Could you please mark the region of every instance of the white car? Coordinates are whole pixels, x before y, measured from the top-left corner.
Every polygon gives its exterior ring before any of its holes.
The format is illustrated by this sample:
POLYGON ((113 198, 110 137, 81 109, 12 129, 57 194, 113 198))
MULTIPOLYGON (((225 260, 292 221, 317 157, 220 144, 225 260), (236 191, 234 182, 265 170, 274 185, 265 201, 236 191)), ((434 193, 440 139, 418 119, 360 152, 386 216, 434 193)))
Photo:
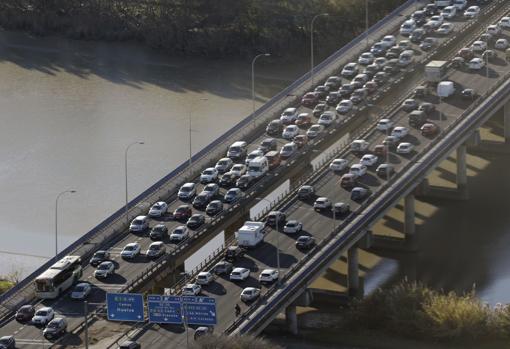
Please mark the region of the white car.
POLYGON ((416 28, 416 24, 414 20, 407 20, 401 25, 400 30, 400 34, 406 36, 410 35, 416 28))
POLYGON ((470 6, 469 8, 464 11, 464 17, 472 19, 478 16, 480 12, 480 7, 478 6, 470 6))
POLYGON ((349 174, 350 173, 358 177, 360 177, 366 174, 367 170, 367 166, 362 164, 353 164, 350 168, 349 174))
POLYGON ((49 307, 43 307, 36 311, 34 315, 31 320, 33 324, 38 325, 45 325, 53 319, 55 315, 53 308, 49 307))
POLYGON ((468 65, 469 69, 474 70, 478 70, 482 69, 485 65, 485 63, 483 59, 476 57, 469 61, 468 65))
MULTIPOLYGON (((258 157, 263 156, 264 156, 264 152, 261 150, 260 149, 256 149, 256 150, 251 151, 247 156, 245 160, 245 164, 248 166, 251 160, 253 160, 258 157)), ((231 170, 232 172, 232 169, 231 170)))
POLYGON ((398 126, 394 128, 391 133, 391 136, 398 137, 396 138, 401 139, 408 135, 409 131, 408 127, 398 126))
POLYGON ((348 113, 353 107, 353 103, 352 101, 348 99, 343 99, 345 100, 340 101, 336 108, 336 110, 338 113, 343 115, 348 113))
POLYGON ((294 125, 288 125, 290 126, 286 126, 282 133, 282 136, 284 139, 291 140, 296 136, 299 134, 299 130, 298 126, 294 125))
POLYGON ((230 172, 234 174, 239 177, 245 174, 247 170, 247 166, 243 164, 235 164, 230 170, 230 172))
POLYGON ((182 200, 189 200, 194 196, 196 195, 196 187, 195 183, 189 182, 182 185, 178 192, 178 198, 182 200))
POLYGON ((339 172, 344 170, 348 165, 348 160, 341 158, 337 158, 332 161, 329 166, 329 169, 335 172, 339 172))
POLYGON ((497 40, 495 44, 495 48, 498 49, 504 50, 504 49, 508 48, 508 40, 503 38, 501 38, 497 40))
POLYGON ((71 299, 78 300, 83 300, 87 298, 90 293, 92 289, 91 285, 89 283, 85 283, 81 282, 83 283, 78 283, 73 289, 70 295, 71 299))
POLYGON ((152 206, 147 214, 151 217, 160 217, 164 215, 167 211, 168 207, 168 205, 166 202, 161 201, 157 202, 153 205, 152 206))
POLYGON ((483 41, 479 40, 478 40, 474 42, 473 41, 472 47, 473 51, 478 52, 482 52, 486 50, 487 48, 487 43, 483 41))
POLYGON ((277 270, 273 269, 265 269, 260 273, 259 278, 259 282, 262 283, 271 283, 279 279, 279 274, 277 270))
POLYGON ((376 155, 372 154, 365 154, 360 160, 360 164, 364 165, 368 167, 370 166, 374 166, 378 161, 378 157, 376 155))
POLYGON ((122 258, 132 259, 133 258, 140 254, 141 248, 140 244, 138 242, 134 242, 132 243, 128 243, 123 249, 120 254, 122 258))
POLYGON ((246 280, 249 276, 250 274, 250 270, 246 268, 239 267, 235 267, 230 274, 229 278, 233 281, 236 280, 242 281, 246 280))
POLYGON ((196 284, 188 284, 183 287, 182 290, 181 294, 184 296, 195 296, 199 295, 201 291, 201 287, 200 285, 195 283, 196 284))
POLYGON ((493 24, 488 26, 486 32, 491 35, 496 36, 501 34, 501 27, 500 29, 499 25, 495 25, 493 24))
POLYGON ((396 40, 395 36, 391 35, 386 35, 388 36, 384 36, 384 37, 381 41, 388 49, 396 44, 396 40))
POLYGON ((324 131, 324 126, 319 124, 314 124, 307 130, 306 134, 309 139, 311 139, 315 138, 324 131))
POLYGON ((441 15, 445 18, 450 19, 454 18, 457 12, 457 8, 454 6, 447 6, 442 10, 441 15))
POLYGON ((297 113, 297 109, 295 108, 288 108, 284 110, 280 117, 281 122, 284 124, 290 124, 296 121, 298 115, 297 113))
POLYGON ((212 167, 210 168, 206 168, 201 174, 200 179, 201 183, 209 183, 215 181, 218 177, 218 171, 216 168, 212 167))
POLYGON ((381 131, 386 131, 392 128, 394 124, 390 119, 382 119, 378 121, 376 128, 381 131))
POLYGON ((327 210, 331 209, 332 205, 332 202, 326 197, 320 197, 316 199, 313 205, 314 210, 319 211, 323 210, 327 210))
POLYGON ((245 302, 252 301, 256 299, 260 296, 260 289, 252 287, 246 287, 248 288, 244 288, 240 296, 241 300, 245 302))
POLYGON ((148 220, 146 216, 137 216, 130 224, 129 231, 134 232, 139 232, 143 231, 148 228, 148 220))
POLYGON ((500 27, 505 28, 510 28, 510 17, 504 17, 498 22, 500 23, 498 23, 500 27))
POLYGON ((356 63, 352 63, 352 62, 345 65, 341 72, 341 75, 345 78, 349 78, 355 76, 358 72, 358 67, 356 63))
POLYGON ((372 64, 375 58, 373 54, 370 52, 365 52, 361 54, 358 59, 358 63, 362 65, 367 65, 372 64))
POLYGON ((215 168, 219 173, 223 173, 228 171, 233 165, 233 160, 229 158, 222 158, 216 163, 215 168))
POLYGON ((330 126, 335 121, 336 117, 335 113, 332 111, 327 111, 323 113, 322 113, 318 121, 319 124, 324 126, 325 127, 330 126))
POLYGON ((166 248, 165 244, 161 241, 157 241, 152 243, 151 243, 146 251, 146 256, 149 258, 156 258, 163 255, 166 252, 166 248))
POLYGON ((437 29, 438 28, 442 25, 444 21, 444 17, 441 15, 433 15, 427 23, 427 25, 433 29, 437 29))
POLYGON ((300 222, 296 220, 288 220, 283 229, 284 233, 291 233, 291 234, 300 232, 302 230, 303 224, 300 222))
POLYGON ((186 239, 189 235, 188 228, 185 226, 177 226, 170 235, 170 241, 174 243, 178 243, 186 239))
POLYGON ((94 272, 94 276, 97 278, 106 278, 114 273, 115 267, 114 263, 110 261, 105 261, 101 263, 100 263, 97 268, 94 272))
POLYGON ((396 150, 397 153, 402 154, 408 154, 413 150, 414 146, 410 143, 407 142, 403 142, 399 144, 396 150))
POLYGON ((196 283, 200 285, 209 285, 213 280, 213 274, 209 272, 201 272, 197 275, 196 279, 196 283))
POLYGON ((447 35, 451 33, 453 31, 454 27, 453 23, 445 22, 436 30, 436 33, 443 35, 447 35))

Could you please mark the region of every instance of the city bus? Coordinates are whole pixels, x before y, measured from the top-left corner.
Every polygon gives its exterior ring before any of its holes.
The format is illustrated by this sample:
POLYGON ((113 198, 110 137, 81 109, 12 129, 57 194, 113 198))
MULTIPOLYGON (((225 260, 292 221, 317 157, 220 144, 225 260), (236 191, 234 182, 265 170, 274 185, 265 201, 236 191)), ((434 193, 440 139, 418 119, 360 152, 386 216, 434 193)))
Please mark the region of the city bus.
POLYGON ((82 275, 81 257, 77 256, 65 256, 36 278, 35 282, 36 292, 36 296, 41 299, 55 299, 63 292, 73 285, 82 275))

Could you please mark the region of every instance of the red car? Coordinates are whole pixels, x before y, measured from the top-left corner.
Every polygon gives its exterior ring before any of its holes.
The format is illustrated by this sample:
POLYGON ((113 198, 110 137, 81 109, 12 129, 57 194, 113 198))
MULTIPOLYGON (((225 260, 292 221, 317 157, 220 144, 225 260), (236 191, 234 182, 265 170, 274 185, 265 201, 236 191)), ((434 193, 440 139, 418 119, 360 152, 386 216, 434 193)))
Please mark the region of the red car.
POLYGON ((315 106, 319 101, 319 95, 315 92, 308 92, 302 97, 301 102, 302 106, 308 107, 311 108, 315 106))
POLYGON ((293 142, 296 144, 298 148, 300 148, 307 144, 308 140, 308 137, 305 135, 298 135, 294 137, 293 142))
POLYGON ((296 125, 299 127, 308 127, 311 123, 311 118, 309 114, 307 113, 302 113, 300 114, 299 114, 295 122, 295 126, 296 125))
POLYGON ((374 148, 374 152, 373 150, 374 155, 376 155, 380 157, 382 157, 386 156, 387 151, 387 147, 384 145, 376 145, 374 148))
POLYGON ((187 220, 191 217, 192 213, 192 210, 190 206, 188 205, 180 205, 180 206, 176 208, 173 214, 174 219, 177 220, 187 220))
POLYGON ((420 129, 423 136, 430 137, 434 136, 439 132, 439 128, 436 124, 430 123, 424 123, 420 129))

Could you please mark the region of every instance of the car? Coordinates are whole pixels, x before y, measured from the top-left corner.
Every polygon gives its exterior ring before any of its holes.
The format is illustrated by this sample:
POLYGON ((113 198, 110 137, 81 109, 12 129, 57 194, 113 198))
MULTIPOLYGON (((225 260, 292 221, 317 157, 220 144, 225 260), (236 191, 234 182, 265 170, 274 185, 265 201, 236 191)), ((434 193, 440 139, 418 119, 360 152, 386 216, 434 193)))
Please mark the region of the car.
POLYGON ((387 35, 382 38, 381 43, 382 43, 388 48, 390 48, 396 44, 396 40, 395 36, 391 35, 387 35))
POLYGON ((412 43, 419 44, 424 38, 426 34, 426 32, 425 30, 421 28, 418 28, 414 30, 413 31, 410 35, 409 38, 412 43))
POLYGON ((35 311, 35 307, 32 305, 28 304, 20 307, 17 311, 15 315, 15 318, 17 322, 24 323, 28 322, 33 318, 35 311))
POLYGON ((375 58, 373 54, 370 52, 365 52, 361 54, 358 59, 358 64, 363 65, 367 65, 372 64, 375 58))
POLYGON ((192 204, 194 208, 199 209, 197 210, 205 209, 209 203, 210 201, 211 203, 212 196, 207 192, 202 192, 196 196, 193 200, 192 204))
POLYGON ((363 88, 368 92, 366 93, 371 94, 377 91, 378 87, 378 84, 374 81, 369 81, 363 85, 363 88))
POLYGON ((244 249, 239 246, 234 246, 229 246, 225 252, 225 259, 228 261, 235 261, 240 258, 243 257, 245 252, 244 249))
POLYGON ((281 133, 283 129, 283 123, 278 119, 277 119, 269 122, 266 128, 266 133, 271 136, 275 136, 281 134, 281 133))
POLYGON ((237 188, 232 188, 228 190, 224 197, 224 202, 227 203, 232 204, 236 202, 241 198, 242 194, 242 193, 241 189, 237 188))
POLYGON ((359 69, 356 63, 355 63, 352 62, 345 65, 341 72, 341 76, 345 78, 351 78, 358 74, 359 69))
POLYGON ((288 220, 283 229, 283 232, 286 233, 297 233, 302 231, 303 225, 302 223, 296 220, 288 220))
POLYGON ((295 108, 288 108, 284 110, 280 117, 280 122, 281 120, 282 124, 287 125, 293 123, 297 118, 297 109, 295 108))
POLYGON ((348 160, 341 158, 336 158, 330 163, 329 168, 330 170, 336 172, 340 172, 346 169, 348 165, 348 160))
POLYGON ((332 206, 332 204, 330 200, 328 198, 324 197, 318 197, 315 201, 313 205, 314 210, 317 211, 330 210, 332 206))
POLYGON ((137 216, 131 221, 129 229, 130 232, 141 232, 147 229, 148 227, 148 221, 147 216, 137 216))
POLYGON ((205 336, 208 336, 213 334, 214 328, 211 326, 200 326, 195 329, 194 335, 194 339, 195 341, 205 336))
POLYGON ((419 11, 415 11, 411 16, 411 20, 412 19, 416 22, 417 26, 421 26, 426 23, 426 19, 427 15, 424 10, 417 10, 419 11))
POLYGON ((304 135, 298 135, 294 137, 292 141, 298 148, 302 148, 304 146, 308 143, 308 136, 305 135, 307 134, 302 134, 304 135))
POLYGON ((368 91, 365 90, 367 89, 361 88, 360 89, 356 89, 352 94, 350 98, 350 99, 354 104, 358 104, 364 101, 368 95, 368 91))
MULTIPOLYGON (((300 113, 297 118, 295 122, 295 124, 297 127, 304 128, 309 126, 312 122, 312 120, 309 113, 300 113)), ((276 150, 276 146, 275 145, 274 149, 270 149, 272 150, 276 150)))
POLYGON ((241 189, 246 189, 254 182, 256 178, 250 175, 246 174, 238 178, 235 184, 235 186, 241 189))
POLYGON ((313 237, 309 236, 301 236, 297 239, 295 244, 298 249, 308 249, 312 248, 315 244, 315 240, 313 237))
POLYGON ((402 52, 406 50, 410 50, 412 49, 411 44, 409 40, 402 40, 400 41, 399 41, 398 45, 401 49, 401 53, 402 52))
POLYGON ((240 299, 244 302, 248 302, 252 301, 256 299, 260 296, 261 290, 257 288, 253 287, 248 287, 244 288, 240 295, 240 299))
POLYGON ((265 154, 266 153, 270 151, 278 149, 277 148, 277 140, 274 138, 265 138, 260 144, 258 148, 260 150, 265 154))
POLYGON ((386 52, 385 57, 386 58, 389 60, 393 59, 398 58, 400 54, 403 50, 403 48, 397 45, 393 46, 386 52))
POLYGON ((428 22, 427 22, 432 29, 436 29, 439 28, 444 21, 444 16, 442 15, 433 15, 435 16, 431 16, 428 22))
POLYGON ((215 201, 211 201, 207 206, 205 210, 205 213, 210 216, 214 216, 222 212, 223 210, 223 203, 219 200, 213 200, 215 201))
POLYGON ((282 138, 289 140, 292 140, 295 136, 299 134, 299 130, 298 126, 294 125, 287 125, 282 133, 282 138))
POLYGON ((225 188, 231 187, 231 186, 235 185, 236 182, 239 177, 235 173, 231 172, 226 172, 228 173, 223 174, 219 182, 219 185, 225 188))
POLYGON ((71 299, 78 300, 83 300, 87 298, 91 292, 92 288, 90 284, 82 282, 77 284, 76 285, 71 292, 70 297, 71 299))
POLYGON ((195 196, 196 192, 196 184, 194 183, 189 182, 182 185, 178 192, 178 198, 182 200, 189 200, 195 196))
POLYGON ((329 76, 324 85, 329 86, 330 88, 330 90, 337 89, 341 86, 342 82, 342 81, 341 77, 337 76, 329 76))
POLYGON ((353 107, 353 103, 352 101, 348 99, 345 99, 341 101, 340 102, 335 109, 337 113, 344 115, 351 111, 353 107))
MULTIPOLYGON (((215 183, 209 183, 203 188, 202 192, 194 199, 198 198, 198 196, 203 195, 207 196, 210 199, 214 198, 215 196, 219 194, 219 189, 220 191, 219 185, 215 183)), ((238 166, 237 169, 238 172, 246 171, 246 166, 241 164, 236 164, 231 170, 232 173, 237 174, 234 170, 235 167, 238 166)))
POLYGON ((393 166, 390 164, 384 163, 382 164, 381 164, 377 167, 376 172, 377 175, 383 178, 388 178, 392 176, 395 171, 393 166))
POLYGON ((498 23, 501 28, 504 28, 509 29, 510 27, 510 17, 502 17, 500 21, 498 23))
POLYGON ((183 241, 189 237, 189 232, 187 227, 185 226, 177 226, 170 235, 170 242, 175 243, 179 243, 183 241))
POLYGON ((216 163, 215 168, 218 172, 220 174, 224 173, 230 170, 234 163, 232 159, 228 158, 222 158, 216 163))
POLYGON ((110 252, 109 252, 105 250, 100 250, 96 251, 90 261, 90 265, 94 266, 95 267, 104 261, 109 260, 110 256, 110 252))
POLYGON ((266 283, 270 284, 278 280, 279 276, 279 274, 277 270, 273 269, 263 269, 259 276, 259 283, 263 284, 266 283))
POLYGON ((280 211, 271 211, 268 215, 266 219, 266 225, 268 225, 272 227, 277 227, 277 225, 280 226, 286 222, 286 214, 280 211))
POLYGON ((316 105, 312 112, 312 115, 315 117, 319 117, 322 113, 323 112, 327 109, 327 104, 323 103, 320 103, 316 105))
POLYGON ((167 203, 163 201, 159 201, 152 205, 150 209, 149 208, 148 216, 153 217, 160 217, 167 213, 168 205, 167 203))
POLYGON ((215 181, 216 180, 217 180, 219 172, 215 167, 209 167, 211 168, 207 168, 203 171, 202 172, 200 176, 200 182, 205 184, 206 183, 210 183, 215 181))
POLYGON ((305 107, 309 107, 310 108, 316 105, 319 101, 319 94, 315 92, 307 92, 301 99, 301 105, 305 107))
POLYGON ((402 126, 397 126, 392 130, 391 135, 398 138, 399 139, 401 139, 408 135, 409 131, 410 130, 406 127, 402 126))
POLYGON ((141 247, 139 243, 138 242, 134 242, 132 243, 128 243, 123 249, 120 254, 122 258, 127 259, 132 259, 139 255, 141 251, 141 247))
POLYGON ((370 166, 374 166, 378 161, 378 157, 376 155, 372 154, 364 154, 360 160, 360 163, 368 167, 370 166))
POLYGON ((234 141, 229 147, 227 151, 227 157, 231 158, 232 160, 236 161, 240 160, 246 156, 247 147, 248 145, 246 141, 234 141))
POLYGON ((314 187, 310 185, 304 185, 299 188, 297 193, 298 199, 303 200, 307 200, 314 197, 315 194, 314 187))
POLYGON ((102 278, 106 278, 114 273, 115 267, 114 263, 110 261, 105 261, 101 263, 100 263, 97 268, 94 272, 94 276, 99 279, 102 278))
POLYGON ((190 206, 188 205, 180 205, 174 210, 173 215, 174 219, 177 220, 188 220, 192 213, 192 210, 190 206))
POLYGON ((484 61, 488 61, 492 58, 496 57, 496 55, 495 51, 491 50, 487 49, 489 50, 485 50, 482 54, 481 57, 484 61))
POLYGON ((478 6, 470 6, 464 11, 463 16, 470 19, 475 18, 479 15, 480 11, 480 7, 478 6))
MULTIPOLYGON (((239 177, 245 174, 247 170, 247 166, 243 164, 235 164, 230 170, 230 172, 235 174, 235 175, 239 177)), ((215 185, 214 189, 215 191, 213 196, 217 194, 219 190, 219 186, 212 184, 215 185)), ((259 151, 263 153, 262 149, 261 151, 260 149, 259 151)), ((212 188, 210 191, 213 192, 212 188)), ((204 191, 206 190, 204 187, 204 191)), ((211 184, 207 185, 210 186, 211 184)))
MULTIPOLYGON (((245 160, 245 165, 248 166, 251 160, 253 160, 258 157, 264 156, 264 152, 262 150, 258 149, 251 151, 247 156, 245 160)), ((239 171, 233 171, 233 170, 236 165, 234 165, 230 170, 230 172, 235 174, 238 177, 244 173, 239 174, 239 171)), ((294 125, 290 125, 295 127, 297 127, 294 125)))
POLYGON ((370 194, 370 190, 366 188, 362 187, 354 187, 351 191, 351 200, 356 201, 360 201, 366 199, 370 194))
POLYGON ((212 282, 214 278, 212 273, 211 272, 203 271, 198 274, 196 278, 196 283, 200 285, 208 285, 212 282))
POLYGON ((339 92, 337 91, 332 91, 334 92, 330 92, 326 98, 326 103, 329 105, 334 105, 338 103, 341 98, 341 96, 339 92))
POLYGON ((439 132, 439 128, 436 124, 430 123, 426 123, 422 125, 420 129, 422 135, 426 137, 429 137, 434 136, 439 132))
POLYGON ((445 21, 436 31, 436 33, 440 35, 446 35, 450 34, 453 30, 454 29, 454 25, 452 23, 446 22, 445 21))
POLYGON ((407 154, 411 153, 414 147, 411 143, 407 142, 401 142, 397 147, 396 152, 400 154, 407 154))
POLYGON ((374 147, 373 154, 379 157, 383 157, 387 155, 387 148, 385 145, 379 144, 374 147))
POLYGON ((376 126, 377 130, 383 131, 387 131, 392 129, 393 125, 394 125, 392 121, 389 119, 384 118, 379 120, 376 126))
POLYGON ((366 174, 367 170, 367 166, 363 164, 359 163, 361 164, 353 164, 350 168, 349 173, 353 174, 358 177, 360 177, 366 174))
POLYGON ((14 336, 2 336, 4 337, 0 337, 0 348, 3 349, 14 349, 16 348, 16 344, 14 336))
POLYGON ((355 88, 359 88, 370 79, 370 76, 368 74, 364 73, 356 75, 351 84, 352 85, 354 85, 355 88), (355 85, 353 84, 357 83, 357 85, 355 85))
POLYGON ((343 188, 348 189, 353 187, 357 184, 357 180, 358 176, 355 174, 351 173, 347 173, 343 175, 342 176, 340 180, 340 186, 343 188))
POLYGON ((55 318, 48 323, 46 327, 43 331, 43 335, 46 339, 51 340, 55 339, 64 334, 67 330, 67 322, 65 318, 60 317, 56 318, 55 318))
POLYGON ((325 111, 320 117, 318 121, 318 124, 322 125, 325 127, 327 127, 331 125, 336 119, 336 117, 335 112, 331 111, 325 111))
POLYGON ((324 126, 319 124, 313 124, 307 131, 306 133, 307 137, 311 139, 315 138, 319 135, 324 131, 324 126))
POLYGON ((326 97, 330 90, 329 86, 322 85, 318 85, 314 90, 315 93, 317 93, 320 99, 324 99, 326 97))
POLYGON ((436 39, 432 37, 427 37, 423 39, 424 40, 420 43, 419 48, 425 51, 431 50, 433 48, 437 46, 437 39, 436 39))
POLYGON ((424 8, 424 10, 427 16, 432 16, 438 13, 438 7, 433 3, 428 3, 424 8))
POLYGON ((461 96, 465 99, 471 99, 475 98, 476 94, 475 90, 470 88, 466 89, 463 89, 461 92, 461 96))
POLYGON ((457 8, 454 6, 445 6, 441 12, 441 14, 442 16, 447 19, 451 19, 454 18, 457 12, 457 8))
POLYGON ((195 283, 188 283, 190 284, 186 284, 182 289, 181 294, 184 296, 198 296, 201 292, 201 287, 199 284, 195 283))
POLYGON ((474 52, 482 52, 486 50, 487 48, 487 43, 483 41, 479 40, 478 40, 474 42, 473 41, 472 48, 474 52))
POLYGON ((469 69, 474 70, 479 70, 483 68, 484 68, 485 64, 484 60, 480 58, 476 57, 469 61, 468 65, 469 69))
POLYGON ((390 135, 390 136, 385 137, 385 138, 382 143, 384 145, 390 147, 388 148, 392 148, 396 147, 399 139, 395 136, 390 135))
POLYGON ((340 202, 338 202, 333 205, 333 213, 336 214, 346 214, 350 212, 350 206, 346 203, 340 202))
POLYGON ((220 261, 213 267, 214 273, 218 275, 229 274, 233 269, 233 264, 227 261, 220 261))
POLYGON ((499 25, 493 24, 488 26, 486 32, 491 35, 496 36, 501 34, 501 27, 500 29, 499 25))
POLYGON ((416 22, 413 20, 407 20, 401 25, 400 30, 400 34, 404 36, 408 36, 412 33, 415 28, 416 30, 416 22))
POLYGON ((280 157, 284 160, 288 159, 289 158, 293 155, 294 155, 298 148, 296 144, 292 142, 290 143, 288 143, 283 146, 280 151, 280 157))
POLYGON ((120 349, 139 349, 141 348, 140 344, 134 341, 128 340, 129 341, 125 341, 117 348, 120 349))
POLYGON ((350 83, 348 84, 343 84, 338 91, 341 97, 345 98, 350 96, 355 89, 355 88, 354 84, 350 83))
POLYGON ((386 51, 388 48, 385 43, 379 42, 375 42, 377 43, 373 44, 370 50, 371 53, 375 56, 379 56, 384 55, 386 51))
POLYGON ((149 234, 149 238, 152 240, 162 240, 168 237, 168 228, 163 224, 158 224, 152 228, 150 233, 149 234))
POLYGON ((493 46, 497 49, 503 50, 507 49, 509 44, 508 45, 508 40, 504 38, 500 38, 495 42, 495 46, 493 46))
POLYGON ((457 55, 458 57, 462 57, 465 61, 470 60, 474 57, 474 51, 472 46, 470 47, 465 47, 458 51, 457 55))
POLYGON ((44 326, 48 323, 54 318, 55 314, 53 308, 49 307, 42 307, 36 311, 31 321, 34 325, 39 326, 44 326))
POLYGON ((407 112, 410 112, 418 108, 419 106, 418 102, 414 99, 406 99, 402 104, 402 109, 407 112))
POLYGON ((388 77, 387 73, 383 72, 379 72, 374 75, 373 80, 378 86, 382 86, 383 85, 387 82, 388 78, 388 77))
POLYGON ((453 68, 455 68, 459 69, 465 67, 465 59, 459 56, 455 57, 454 57, 451 62, 453 68))
POLYGON ((149 258, 157 258, 165 254, 166 252, 166 248, 165 244, 161 241, 157 241, 150 244, 146 252, 146 256, 149 258))
POLYGON ((233 269, 229 276, 229 279, 232 281, 242 281, 246 280, 249 276, 250 274, 250 270, 246 268, 238 267, 237 267, 233 269))
POLYGON ((435 113, 436 109, 435 105, 431 103, 427 102, 424 102, 423 104, 422 102, 418 108, 418 111, 422 111, 426 114, 429 115, 435 113))

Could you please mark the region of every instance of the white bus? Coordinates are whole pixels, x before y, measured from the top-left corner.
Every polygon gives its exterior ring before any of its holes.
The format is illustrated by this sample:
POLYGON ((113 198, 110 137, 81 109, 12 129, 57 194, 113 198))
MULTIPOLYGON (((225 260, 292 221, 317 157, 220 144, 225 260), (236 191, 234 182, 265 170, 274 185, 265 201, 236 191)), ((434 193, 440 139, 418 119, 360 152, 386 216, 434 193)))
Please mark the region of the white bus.
POLYGON ((35 281, 36 293, 36 297, 43 299, 55 299, 64 291, 73 285, 82 275, 81 258, 78 256, 66 256, 54 264, 47 270, 37 277, 35 281))

